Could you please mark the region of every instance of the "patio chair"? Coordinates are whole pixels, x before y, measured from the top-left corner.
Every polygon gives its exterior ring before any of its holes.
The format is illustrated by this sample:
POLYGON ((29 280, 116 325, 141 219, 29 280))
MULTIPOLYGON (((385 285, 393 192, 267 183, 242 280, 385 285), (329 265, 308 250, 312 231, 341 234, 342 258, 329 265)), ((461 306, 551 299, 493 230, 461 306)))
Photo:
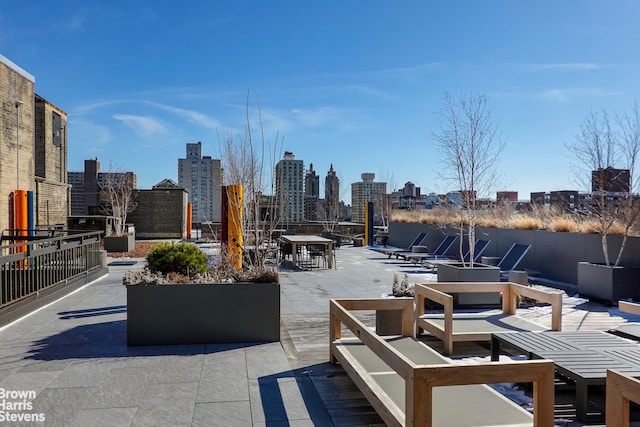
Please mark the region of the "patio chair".
POLYGON ((446 235, 433 252, 422 252, 404 251, 395 253, 397 259, 402 258, 407 261, 411 261, 415 263, 419 263, 423 260, 428 259, 444 259, 451 248, 458 238, 456 235, 446 235))
POLYGON ((377 251, 386 255, 390 258, 393 255, 398 252, 411 251, 414 246, 420 245, 425 241, 429 234, 425 232, 420 232, 407 248, 373 248, 377 251))

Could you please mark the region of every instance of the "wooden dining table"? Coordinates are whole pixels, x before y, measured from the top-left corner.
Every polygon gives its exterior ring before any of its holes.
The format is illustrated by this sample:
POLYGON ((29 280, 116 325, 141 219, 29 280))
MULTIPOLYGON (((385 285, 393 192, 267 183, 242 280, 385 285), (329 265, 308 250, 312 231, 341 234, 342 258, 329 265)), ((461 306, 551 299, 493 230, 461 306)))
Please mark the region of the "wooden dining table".
POLYGON ((316 235, 281 235, 281 240, 292 245, 292 261, 294 265, 298 267, 297 250, 299 246, 316 245, 322 245, 326 247, 327 261, 328 270, 333 268, 333 248, 334 240, 316 235))

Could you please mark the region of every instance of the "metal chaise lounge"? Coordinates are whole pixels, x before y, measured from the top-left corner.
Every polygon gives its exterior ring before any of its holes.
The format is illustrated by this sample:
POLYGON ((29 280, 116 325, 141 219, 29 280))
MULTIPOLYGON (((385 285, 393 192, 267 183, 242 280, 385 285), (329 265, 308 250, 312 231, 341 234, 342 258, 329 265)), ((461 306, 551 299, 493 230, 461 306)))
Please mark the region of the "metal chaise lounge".
POLYGON ((531 247, 531 245, 525 244, 520 244, 514 243, 497 265, 498 268, 500 268, 501 276, 501 280, 507 280, 508 272, 516 269, 531 247))
MULTIPOLYGON (((462 261, 469 263, 471 258, 470 251, 467 251, 461 260, 458 256, 457 258, 431 259, 422 260, 422 264, 425 268, 429 268, 434 272, 440 264, 447 264, 458 263, 462 261)), ((479 262, 480 258, 492 240, 483 240, 479 239, 475 241, 474 250, 474 263, 479 262)))
POLYGON ((384 254, 389 256, 389 258, 399 252, 408 251, 412 251, 413 247, 420 245, 425 241, 429 234, 425 232, 420 232, 416 237, 410 244, 407 248, 375 248, 376 251, 384 254))
POLYGON ((397 259, 402 258, 407 261, 410 261, 415 263, 419 263, 423 260, 428 259, 445 259, 448 253, 458 238, 456 235, 446 235, 433 252, 404 251, 395 254, 397 259))

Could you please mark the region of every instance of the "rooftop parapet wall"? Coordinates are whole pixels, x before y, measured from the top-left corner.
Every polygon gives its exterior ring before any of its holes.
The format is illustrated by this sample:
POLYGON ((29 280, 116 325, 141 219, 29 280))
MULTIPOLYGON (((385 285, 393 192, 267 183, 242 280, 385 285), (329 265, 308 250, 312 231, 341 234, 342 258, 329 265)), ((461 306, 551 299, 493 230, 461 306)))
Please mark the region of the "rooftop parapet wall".
MULTIPOLYGON (((520 268, 540 272, 543 277, 552 280, 576 284, 578 263, 584 261, 596 263, 603 263, 601 236, 597 234, 591 234, 567 232, 556 232, 537 230, 501 229, 497 228, 477 227, 475 236, 479 239, 492 240, 483 255, 490 256, 502 256, 506 253, 513 243, 530 244, 531 248, 520 264, 520 268)), ((401 247, 407 247, 419 232, 429 232, 426 244, 428 248, 435 248, 445 234, 457 234, 459 230, 432 224, 426 224, 391 222, 389 226, 389 245, 401 247)), ((629 237, 627 241, 621 264, 628 265, 640 266, 640 237, 629 237)), ((615 235, 608 235, 610 256, 614 260, 623 236, 615 235)))

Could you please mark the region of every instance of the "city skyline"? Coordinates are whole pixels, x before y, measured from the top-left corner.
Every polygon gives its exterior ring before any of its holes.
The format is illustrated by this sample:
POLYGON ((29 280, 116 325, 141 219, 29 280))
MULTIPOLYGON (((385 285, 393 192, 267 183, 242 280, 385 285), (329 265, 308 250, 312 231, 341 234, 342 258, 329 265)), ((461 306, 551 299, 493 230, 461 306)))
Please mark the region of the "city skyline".
POLYGON ((450 192, 456 187, 439 179, 440 163, 431 136, 438 128, 443 94, 487 93, 492 118, 499 124, 506 146, 498 166, 505 180, 491 192, 515 190, 525 200, 531 192, 580 189, 574 179, 566 143, 573 142, 581 124, 590 111, 604 109, 613 115, 628 108, 637 97, 639 64, 633 53, 640 38, 640 7, 633 1, 617 1, 614 7, 601 0, 542 1, 532 5, 509 1, 433 3, 412 1, 401 4, 329 1, 321 4, 195 1, 183 6, 170 2, 116 2, 109 9, 79 1, 54 2, 12 2, 0 11, 0 53, 36 78, 36 92, 68 113, 69 171, 81 170, 85 159, 98 157, 104 163, 137 172, 140 188, 148 188, 166 178, 177 180, 176 166, 186 143, 204 142, 206 154, 221 159, 219 139, 244 132, 248 108, 255 141, 260 140, 260 111, 266 142, 280 147, 268 161, 274 166, 287 150, 322 174, 332 165, 341 181, 341 199, 351 201, 349 184, 360 181, 360 174, 371 172, 391 190, 413 181, 425 194, 450 192))

